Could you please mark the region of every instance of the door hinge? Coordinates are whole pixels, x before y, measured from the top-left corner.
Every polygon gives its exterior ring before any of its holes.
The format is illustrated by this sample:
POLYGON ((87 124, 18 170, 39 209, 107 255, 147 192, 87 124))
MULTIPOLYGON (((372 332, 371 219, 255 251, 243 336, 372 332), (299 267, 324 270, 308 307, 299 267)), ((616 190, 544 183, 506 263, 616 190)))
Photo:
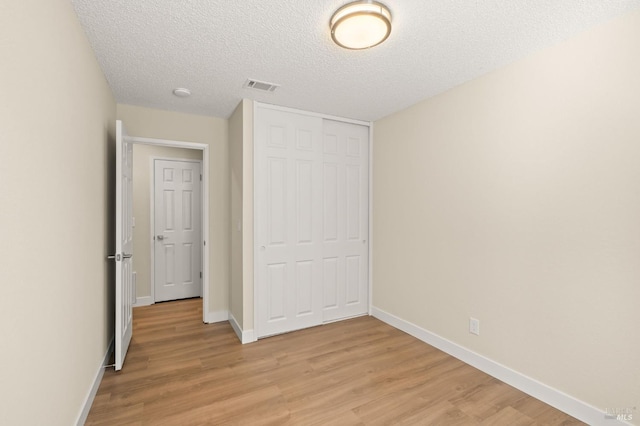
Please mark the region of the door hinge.
POLYGON ((200 181, 202 181, 202 174, 200 174, 200 181))
POLYGON ((200 277, 202 280, 202 272, 200 272, 200 277))

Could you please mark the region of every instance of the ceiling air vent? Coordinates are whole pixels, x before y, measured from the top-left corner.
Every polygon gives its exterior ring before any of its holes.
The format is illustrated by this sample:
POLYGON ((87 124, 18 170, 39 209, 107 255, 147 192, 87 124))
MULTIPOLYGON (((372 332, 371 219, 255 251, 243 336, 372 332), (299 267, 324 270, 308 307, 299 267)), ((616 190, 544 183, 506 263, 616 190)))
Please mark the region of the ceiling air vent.
POLYGON ((279 87, 279 85, 272 83, 255 80, 249 78, 245 83, 243 87, 260 91, 272 93, 279 87))

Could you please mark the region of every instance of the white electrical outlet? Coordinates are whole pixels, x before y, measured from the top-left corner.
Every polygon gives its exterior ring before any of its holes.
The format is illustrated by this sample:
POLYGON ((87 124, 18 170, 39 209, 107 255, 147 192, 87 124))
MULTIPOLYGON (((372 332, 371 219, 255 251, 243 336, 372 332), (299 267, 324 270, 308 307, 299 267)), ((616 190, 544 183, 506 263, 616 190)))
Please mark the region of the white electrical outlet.
POLYGON ((469 320, 469 332, 472 334, 479 335, 480 333, 480 321, 477 319, 470 317, 469 320))

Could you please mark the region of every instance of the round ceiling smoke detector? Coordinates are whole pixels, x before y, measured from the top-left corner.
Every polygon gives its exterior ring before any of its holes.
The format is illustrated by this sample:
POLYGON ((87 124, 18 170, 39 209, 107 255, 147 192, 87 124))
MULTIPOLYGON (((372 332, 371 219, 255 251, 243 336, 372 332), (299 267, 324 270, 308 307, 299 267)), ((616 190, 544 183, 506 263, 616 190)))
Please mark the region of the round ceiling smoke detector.
POLYGON ((191 91, 189 89, 183 88, 177 88, 173 90, 173 94, 178 97, 185 98, 190 96, 191 95, 191 91))

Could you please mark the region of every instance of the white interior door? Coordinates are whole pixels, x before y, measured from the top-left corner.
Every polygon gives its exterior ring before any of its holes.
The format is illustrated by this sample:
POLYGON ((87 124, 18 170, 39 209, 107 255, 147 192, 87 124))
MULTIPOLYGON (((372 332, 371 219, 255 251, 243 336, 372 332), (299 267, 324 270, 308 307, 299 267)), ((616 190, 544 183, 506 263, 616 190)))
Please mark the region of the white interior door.
POLYGON ((322 130, 322 119, 308 116, 262 108, 256 118, 256 194, 256 198, 257 290, 258 332, 260 337, 276 334, 321 324, 322 320, 322 220, 321 163, 317 160, 321 154, 322 130))
POLYGON ((361 125, 263 107, 258 107, 255 119, 255 186, 256 198, 255 215, 257 336, 263 337, 368 313, 369 306, 368 262, 369 194, 369 127, 361 125))
POLYGON ((116 252, 115 256, 116 270, 115 297, 115 370, 121 370, 132 336, 132 305, 134 297, 133 290, 133 270, 132 266, 133 244, 133 197, 132 174, 133 154, 132 143, 128 142, 126 133, 122 122, 117 119, 116 124, 116 252))
POLYGON ((323 321, 331 321, 368 313, 368 260, 369 246, 368 242, 369 176, 369 128, 361 125, 330 120, 324 120, 323 129, 322 163, 323 167, 323 229, 322 243, 323 263, 323 321))
POLYGON ((201 248, 201 162, 163 160, 155 159, 154 164, 154 296, 156 302, 202 296, 201 267, 202 263, 201 248))

